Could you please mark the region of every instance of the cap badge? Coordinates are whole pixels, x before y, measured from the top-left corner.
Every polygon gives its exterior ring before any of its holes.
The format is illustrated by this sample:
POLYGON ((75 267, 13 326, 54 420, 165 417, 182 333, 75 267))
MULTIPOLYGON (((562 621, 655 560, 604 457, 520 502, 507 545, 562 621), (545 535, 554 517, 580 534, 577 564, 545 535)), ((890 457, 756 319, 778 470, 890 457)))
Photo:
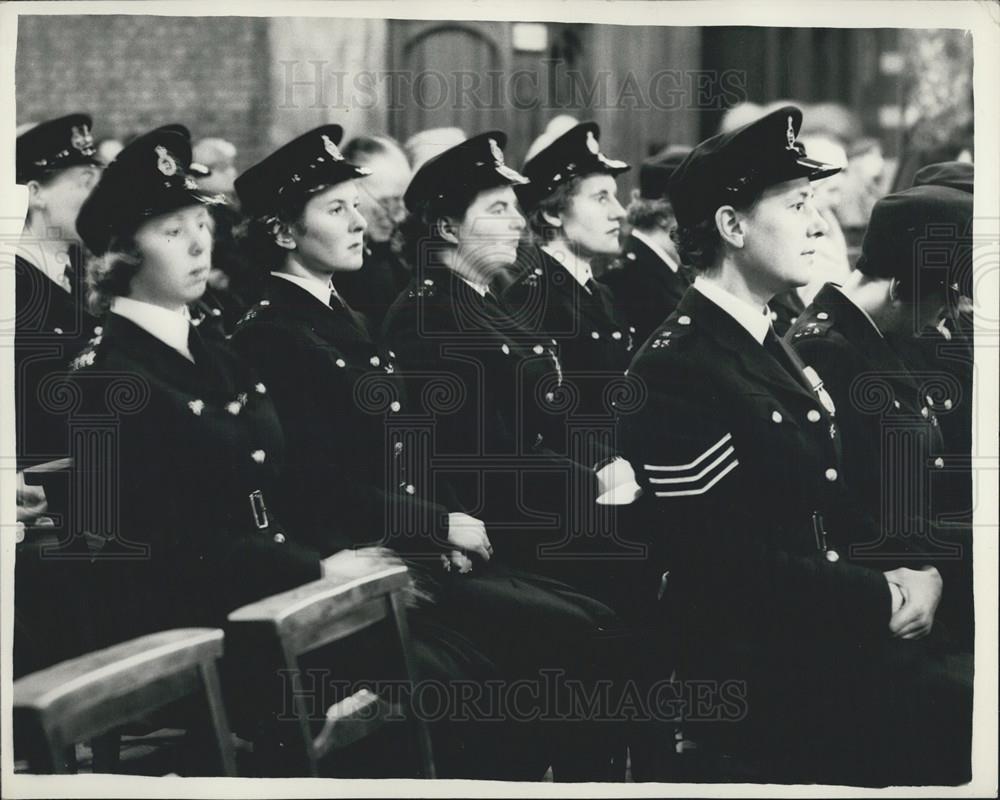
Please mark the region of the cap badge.
POLYGON ((592 154, 597 155, 600 149, 599 144, 592 131, 587 130, 586 145, 588 149, 592 154))
POLYGON ((166 148, 162 146, 156 146, 155 151, 158 157, 157 167, 160 172, 167 176, 173 176, 177 171, 177 165, 172 155, 168 152, 166 148))
POLYGON ((80 126, 72 126, 71 133, 71 145, 82 154, 93 149, 93 138, 86 124, 80 126))
POLYGON ((337 146, 325 133, 321 138, 322 138, 326 152, 336 161, 342 161, 344 158, 337 146))
POLYGON ((792 114, 787 117, 788 124, 786 132, 787 148, 791 150, 795 148, 795 134, 792 114))
POLYGON ((488 140, 492 156, 499 166, 504 164, 504 157, 503 153, 495 139, 489 138, 488 140))

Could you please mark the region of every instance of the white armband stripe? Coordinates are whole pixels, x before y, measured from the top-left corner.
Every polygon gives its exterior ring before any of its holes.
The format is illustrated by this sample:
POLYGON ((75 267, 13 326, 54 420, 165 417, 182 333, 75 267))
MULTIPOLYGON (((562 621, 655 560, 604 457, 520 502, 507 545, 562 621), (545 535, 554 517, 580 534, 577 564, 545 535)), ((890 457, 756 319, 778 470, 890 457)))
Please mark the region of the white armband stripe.
POLYGON ((643 465, 646 470, 653 471, 685 471, 695 467, 708 458, 718 449, 731 440, 731 433, 727 433, 719 441, 712 445, 704 452, 693 461, 687 464, 677 465, 663 465, 665 466, 646 464, 643 465))
POLYGON ((704 494, 725 476, 739 465, 739 461, 734 459, 731 463, 704 486, 698 489, 691 489, 655 492, 656 497, 669 497, 692 496, 704 494))
POLYGON ((665 478, 649 478, 650 484, 666 484, 689 483, 697 481, 701 479, 724 460, 734 453, 734 448, 731 446, 721 454, 710 464, 705 467, 698 473, 690 476, 665 478))

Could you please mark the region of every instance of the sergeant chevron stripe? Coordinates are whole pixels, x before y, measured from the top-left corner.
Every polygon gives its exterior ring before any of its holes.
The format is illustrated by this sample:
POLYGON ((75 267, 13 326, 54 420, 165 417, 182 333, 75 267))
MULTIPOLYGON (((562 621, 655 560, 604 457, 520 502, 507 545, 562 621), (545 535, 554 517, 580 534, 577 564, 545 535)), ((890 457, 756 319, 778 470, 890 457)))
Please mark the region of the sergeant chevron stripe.
POLYGON ((736 467, 739 463, 735 456, 735 449, 730 443, 732 439, 731 433, 728 433, 689 463, 678 465, 659 465, 643 464, 646 470, 652 472, 684 472, 689 474, 666 477, 652 477, 648 479, 651 484, 658 485, 670 484, 679 487, 675 489, 654 492, 657 497, 686 496, 699 495, 705 493, 736 467))

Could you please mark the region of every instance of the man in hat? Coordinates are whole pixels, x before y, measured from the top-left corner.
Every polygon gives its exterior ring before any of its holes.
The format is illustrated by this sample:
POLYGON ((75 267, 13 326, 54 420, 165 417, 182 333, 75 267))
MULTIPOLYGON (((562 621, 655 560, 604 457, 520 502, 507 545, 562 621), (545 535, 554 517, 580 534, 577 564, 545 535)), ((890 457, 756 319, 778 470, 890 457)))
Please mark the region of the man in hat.
POLYGON ((680 671, 687 679, 730 688, 737 696, 690 721, 686 734, 714 748, 764 760, 754 778, 880 784, 888 782, 960 782, 969 776, 969 681, 941 666, 921 638, 941 596, 938 570, 906 567, 890 570, 853 552, 852 543, 877 540, 877 529, 846 482, 837 410, 819 375, 776 337, 766 307, 774 294, 809 283, 816 242, 826 227, 813 202, 812 183, 838 169, 809 158, 796 139, 803 115, 789 105, 734 131, 705 140, 678 166, 667 188, 679 223, 675 236, 682 259, 699 272, 675 312, 644 345, 629 369, 641 401, 619 417, 619 438, 645 492, 637 516, 664 571, 659 590, 679 628, 680 671))
POLYGON ((688 272, 682 269, 670 232, 676 223, 666 192, 666 184, 674 169, 690 151, 689 147, 672 146, 640 165, 639 185, 627 210, 627 221, 633 227, 623 246, 619 267, 608 270, 599 280, 611 289, 617 309, 635 330, 636 343, 642 343, 674 309, 690 283, 688 272))
MULTIPOLYGON (((879 526, 879 540, 864 543, 870 558, 917 567, 934 563, 944 577, 944 611, 950 628, 960 628, 962 642, 972 644, 971 546, 970 531, 933 523, 947 499, 939 495, 950 488, 945 479, 949 465, 960 468, 968 458, 944 440, 939 420, 952 412, 961 387, 940 370, 909 363, 899 346, 938 324, 944 316, 957 313, 960 299, 959 273, 971 260, 972 193, 945 186, 923 184, 886 197, 875 203, 856 270, 841 286, 828 282, 785 337, 802 359, 821 374, 839 412, 839 427, 843 436, 845 478, 879 526)), ((929 632, 934 615, 915 624, 929 632)))

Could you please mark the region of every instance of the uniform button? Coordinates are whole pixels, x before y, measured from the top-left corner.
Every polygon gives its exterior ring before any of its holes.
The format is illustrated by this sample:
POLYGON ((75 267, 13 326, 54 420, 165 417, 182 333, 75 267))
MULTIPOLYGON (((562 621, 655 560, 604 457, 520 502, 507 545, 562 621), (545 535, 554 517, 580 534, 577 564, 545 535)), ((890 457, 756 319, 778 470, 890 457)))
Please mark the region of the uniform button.
POLYGON ((592 331, 591 336, 592 338, 596 340, 600 338, 600 334, 596 331, 592 331))
POLYGON ((266 386, 262 383, 258 382, 255 386, 255 391, 260 394, 266 394, 266 386))
POLYGON ((678 324, 685 326, 690 325, 692 319, 687 315, 683 315, 678 318, 678 324))
POLYGON ((402 442, 396 442, 394 445, 394 452, 397 456, 403 452, 404 446, 402 442))
POLYGON ((901 405, 899 401, 894 399, 893 401, 893 405, 895 409, 900 409, 901 405))
POLYGON ((934 466, 939 469, 944 467, 944 461, 942 457, 937 457, 934 461, 934 466))
POLYGON ((772 421, 775 423, 782 423, 783 418, 780 412, 774 411, 771 416, 772 421))
POLYGON ((829 314, 824 311, 820 311, 822 312, 817 313, 817 319, 824 321, 828 319, 829 318, 829 314))
POLYGON ((501 345, 501 349, 504 354, 509 355, 510 353, 510 349, 509 347, 506 343, 501 345))
POLYGON ((630 260, 636 260, 637 256, 634 252, 629 252, 626 254, 626 258, 630 260))
POLYGON ((379 358, 376 354, 376 356, 372 356, 370 359, 370 364, 373 366, 378 367, 381 363, 379 358))
POLYGON ((188 402, 188 406, 193 414, 200 416, 204 408, 204 401, 197 399, 188 402))
POLYGON ((234 416, 239 414, 242 408, 241 404, 236 401, 232 401, 226 405, 227 412, 234 416))
POLYGON ((933 399, 930 395, 926 395, 925 397, 926 405, 930 407, 933 407, 934 403, 933 399))
POLYGON ((266 458, 266 453, 263 449, 259 449, 251 452, 251 457, 253 461, 259 464, 263 464, 266 458))
POLYGON ((612 338, 616 340, 620 340, 622 337, 622 333, 619 331, 614 331, 612 334, 612 338))
POLYGON ((929 417, 929 411, 927 407, 926 406, 921 408, 921 416, 925 418, 925 419, 929 417))
POLYGON ((839 553, 835 550, 831 549, 826 552, 825 555, 826 558, 829 562, 834 563, 838 562, 840 558, 839 553))
POLYGON ((342 368, 346 367, 346 363, 344 359, 340 358, 338 358, 335 363, 338 367, 342 368))
POLYGON ((96 326, 93 330, 95 335, 100 337, 103 333, 103 327, 101 326, 96 326))
POLYGON ((390 357, 391 358, 395 358, 396 356, 393 350, 388 350, 388 354, 390 357))
POLYGON ((555 397, 553 392, 547 392, 545 395, 545 400, 550 403, 554 402, 555 397))
POLYGON ((953 406, 953 402, 950 398, 946 398, 943 402, 943 405, 946 410, 951 410, 953 406))
POLYGON ((282 544, 286 542, 286 538, 283 534, 279 532, 280 533, 275 533, 273 537, 273 541, 278 544, 282 544))
POLYGON ((262 307, 268 307, 270 304, 269 300, 260 300, 258 304, 262 307))
POLYGON ((414 485, 410 484, 407 484, 404 489, 407 494, 411 495, 415 494, 416 489, 414 485))
POLYGON ((54 328, 54 333, 61 335, 63 334, 63 329, 59 328, 61 327, 58 327, 54 328))
POLYGON ((390 408, 392 412, 399 412, 401 408, 401 403, 398 401, 394 401, 390 404, 390 408))
POLYGON ((222 313, 220 309, 214 307, 211 311, 211 315, 215 317, 221 316, 222 313))
POLYGON ((544 348, 540 345, 536 345, 532 348, 533 352, 537 355, 541 355, 544 351, 544 348))
POLYGON ((826 469, 825 475, 826 479, 831 482, 835 482, 838 478, 838 474, 837 470, 833 468, 826 469))
POLYGON ((821 415, 819 411, 815 409, 810 409, 807 413, 807 417, 808 421, 815 423, 821 419, 821 415))
POLYGON ((791 318, 790 323, 794 325, 797 321, 798 318, 794 316, 792 317, 791 318))

